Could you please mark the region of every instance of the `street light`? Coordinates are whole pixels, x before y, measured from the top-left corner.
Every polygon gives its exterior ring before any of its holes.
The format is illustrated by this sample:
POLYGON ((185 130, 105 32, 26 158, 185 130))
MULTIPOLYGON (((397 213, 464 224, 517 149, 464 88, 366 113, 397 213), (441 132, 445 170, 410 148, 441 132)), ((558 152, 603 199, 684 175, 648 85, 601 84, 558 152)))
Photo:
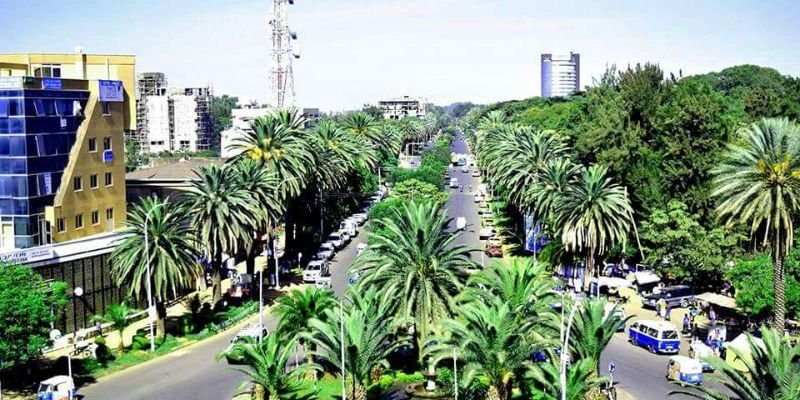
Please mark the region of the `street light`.
POLYGON ((157 203, 147 212, 144 224, 145 247, 146 269, 147 280, 146 287, 148 302, 148 320, 150 335, 150 347, 151 353, 155 351, 154 313, 153 300, 151 290, 151 273, 149 251, 149 233, 148 226, 151 213, 166 203, 157 203))
POLYGON ((341 359, 342 388, 342 400, 346 400, 346 383, 345 354, 345 349, 344 351, 345 343, 344 328, 343 305, 343 300, 340 300, 340 325, 341 359))
MULTIPOLYGON (((560 368, 560 376, 561 398, 563 400, 567 400, 566 368, 567 360, 568 362, 569 352, 568 345, 570 333, 575 311, 578 306, 578 302, 572 306, 572 308, 570 312, 568 324, 566 330, 564 333, 564 339, 561 350, 560 359, 561 363, 560 368)), ((562 331, 563 329, 563 310, 564 304, 562 299, 562 331)))

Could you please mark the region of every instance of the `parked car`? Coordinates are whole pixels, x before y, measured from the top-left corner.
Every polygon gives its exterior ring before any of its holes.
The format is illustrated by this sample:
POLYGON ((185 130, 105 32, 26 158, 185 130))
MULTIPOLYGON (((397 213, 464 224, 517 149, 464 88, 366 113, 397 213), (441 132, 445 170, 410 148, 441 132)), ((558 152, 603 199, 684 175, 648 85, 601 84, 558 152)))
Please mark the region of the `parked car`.
POLYGON ((356 247, 356 256, 360 255, 361 254, 366 250, 367 246, 367 244, 365 243, 359 243, 356 247))
POLYGON ((469 166, 467 165, 463 165, 461 169, 462 172, 465 173, 469 173, 469 166))
POLYGON ((474 201, 475 203, 479 203, 483 201, 483 196, 479 193, 474 196, 474 201))
POLYGON ((486 254, 487 254, 491 257, 501 257, 503 256, 503 252, 501 244, 497 243, 490 243, 486 246, 485 250, 486 254))
POLYGON ((312 255, 309 261, 329 261, 332 256, 332 253, 328 250, 321 250, 316 253, 316 254, 312 255))
POLYGON ((613 318, 618 319, 620 323, 617 331, 625 331, 625 320, 626 316, 623 307, 618 305, 615 309, 615 304, 611 303, 606 303, 604 311, 604 315, 603 319, 604 321, 609 318, 613 318))
POLYGON ((334 232, 329 235, 327 242, 333 244, 337 251, 338 250, 340 249, 344 246, 345 242, 340 232, 334 232))
POLYGON ((319 260, 313 260, 308 264, 306 268, 303 272, 303 281, 308 283, 311 282, 315 282, 321 277, 328 275, 329 270, 327 261, 319 260))
POLYGON ((369 215, 365 212, 360 212, 358 213, 351 215, 351 219, 355 220, 359 225, 363 225, 366 221, 369 215))
POLYGON ((461 216, 456 219, 456 228, 460 230, 463 229, 465 229, 467 224, 467 221, 465 217, 464 217, 461 216))
POLYGON ((484 240, 482 239, 487 239, 495 234, 495 230, 493 226, 487 226, 479 230, 479 239, 484 240))
POLYGON ((325 243, 320 244, 319 250, 317 254, 321 254, 325 256, 325 258, 329 260, 332 259, 337 249, 334 243, 326 241, 325 243))
POLYGON ((691 286, 685 285, 677 285, 663 288, 657 293, 650 294, 644 297, 643 302, 643 307, 653 309, 655 309, 660 299, 664 299, 667 305, 667 306, 674 307, 680 306, 686 308, 694 296, 694 292, 691 286))
POLYGON ((449 183, 449 187, 452 188, 458 188, 459 186, 459 184, 457 178, 451 178, 449 183))
POLYGON ((257 341, 265 337, 270 333, 267 329, 259 324, 254 324, 246 327, 241 330, 232 338, 228 347, 224 352, 226 360, 230 364, 238 364, 242 363, 242 353, 236 350, 233 346, 237 343, 244 343, 248 337, 256 341, 257 341))
POLYGON ((353 219, 347 219, 340 223, 340 232, 345 233, 351 238, 356 236, 358 228, 358 222, 353 219))
POLYGON ((473 169, 472 173, 472 177, 480 177, 480 171, 476 168, 477 169, 473 169))
POLYGON ((670 323, 663 321, 640 320, 631 324, 629 328, 628 341, 635 345, 647 348, 651 353, 678 353, 680 349, 680 339, 677 328, 670 323))

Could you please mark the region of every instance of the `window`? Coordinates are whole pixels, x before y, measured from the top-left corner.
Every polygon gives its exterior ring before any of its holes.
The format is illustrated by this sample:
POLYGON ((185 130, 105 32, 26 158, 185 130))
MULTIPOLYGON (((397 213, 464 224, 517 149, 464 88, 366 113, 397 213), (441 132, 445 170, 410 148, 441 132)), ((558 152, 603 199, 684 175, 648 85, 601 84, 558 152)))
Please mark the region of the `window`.
POLYGON ((104 150, 111 150, 112 146, 112 142, 111 137, 104 137, 103 140, 103 144, 104 150))
POLYGON ((75 216, 75 229, 79 229, 83 228, 83 216, 82 214, 78 214, 76 215, 75 216))
POLYGON ((89 152, 95 152, 97 151, 96 138, 89 138, 88 140, 88 144, 89 152))
POLYGON ((97 174, 94 174, 90 175, 90 186, 92 189, 96 189, 98 186, 98 176, 97 174))
POLYGON ((112 186, 113 183, 112 174, 111 172, 106 172, 105 175, 105 186, 112 186))
POLYGON ((9 115, 10 103, 8 99, 0 99, 0 118, 7 118, 9 115))
POLYGON ((73 190, 76 191, 81 191, 82 189, 82 178, 79 176, 73 178, 73 190))
POLYGON ((34 68, 34 76, 39 77, 48 77, 61 78, 61 64, 42 64, 41 67, 34 68))
POLYGON ((110 106, 109 102, 101 102, 103 114, 104 116, 108 116, 111 115, 110 106))
POLYGON ((65 224, 65 219, 62 217, 57 219, 57 230, 60 234, 61 233, 66 231, 65 224))
POLYGON ((99 222, 99 212, 96 210, 91 212, 91 221, 92 225, 97 225, 99 222))
POLYGON ((106 219, 111 220, 113 219, 113 208, 107 208, 106 211, 106 219))

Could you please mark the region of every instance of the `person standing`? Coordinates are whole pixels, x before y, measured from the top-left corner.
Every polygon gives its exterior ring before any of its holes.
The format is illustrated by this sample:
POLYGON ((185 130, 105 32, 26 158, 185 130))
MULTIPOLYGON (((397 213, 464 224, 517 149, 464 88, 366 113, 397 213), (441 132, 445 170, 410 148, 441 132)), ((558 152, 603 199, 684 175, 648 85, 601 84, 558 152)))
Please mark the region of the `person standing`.
POLYGON ((658 314, 662 319, 666 319, 665 313, 666 311, 666 301, 662 298, 660 298, 657 303, 657 310, 658 314))
POLYGON ((708 314, 711 326, 715 326, 716 324, 716 320, 717 318, 716 313, 712 307, 710 305, 708 314))
POLYGON ((683 325, 682 334, 686 335, 690 334, 691 330, 691 321, 689 317, 689 313, 685 313, 683 318, 682 327, 683 325))

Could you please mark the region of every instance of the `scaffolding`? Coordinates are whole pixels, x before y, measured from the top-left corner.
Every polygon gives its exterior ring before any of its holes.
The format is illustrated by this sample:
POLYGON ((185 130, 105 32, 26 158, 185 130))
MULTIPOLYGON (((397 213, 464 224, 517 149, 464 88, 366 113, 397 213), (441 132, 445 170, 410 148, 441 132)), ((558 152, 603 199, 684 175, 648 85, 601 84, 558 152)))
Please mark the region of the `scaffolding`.
POLYGON ((129 134, 126 140, 132 140, 139 148, 143 152, 149 152, 148 111, 147 98, 153 96, 161 96, 165 95, 167 87, 167 80, 165 74, 160 72, 138 73, 136 83, 137 119, 137 130, 129 134))

